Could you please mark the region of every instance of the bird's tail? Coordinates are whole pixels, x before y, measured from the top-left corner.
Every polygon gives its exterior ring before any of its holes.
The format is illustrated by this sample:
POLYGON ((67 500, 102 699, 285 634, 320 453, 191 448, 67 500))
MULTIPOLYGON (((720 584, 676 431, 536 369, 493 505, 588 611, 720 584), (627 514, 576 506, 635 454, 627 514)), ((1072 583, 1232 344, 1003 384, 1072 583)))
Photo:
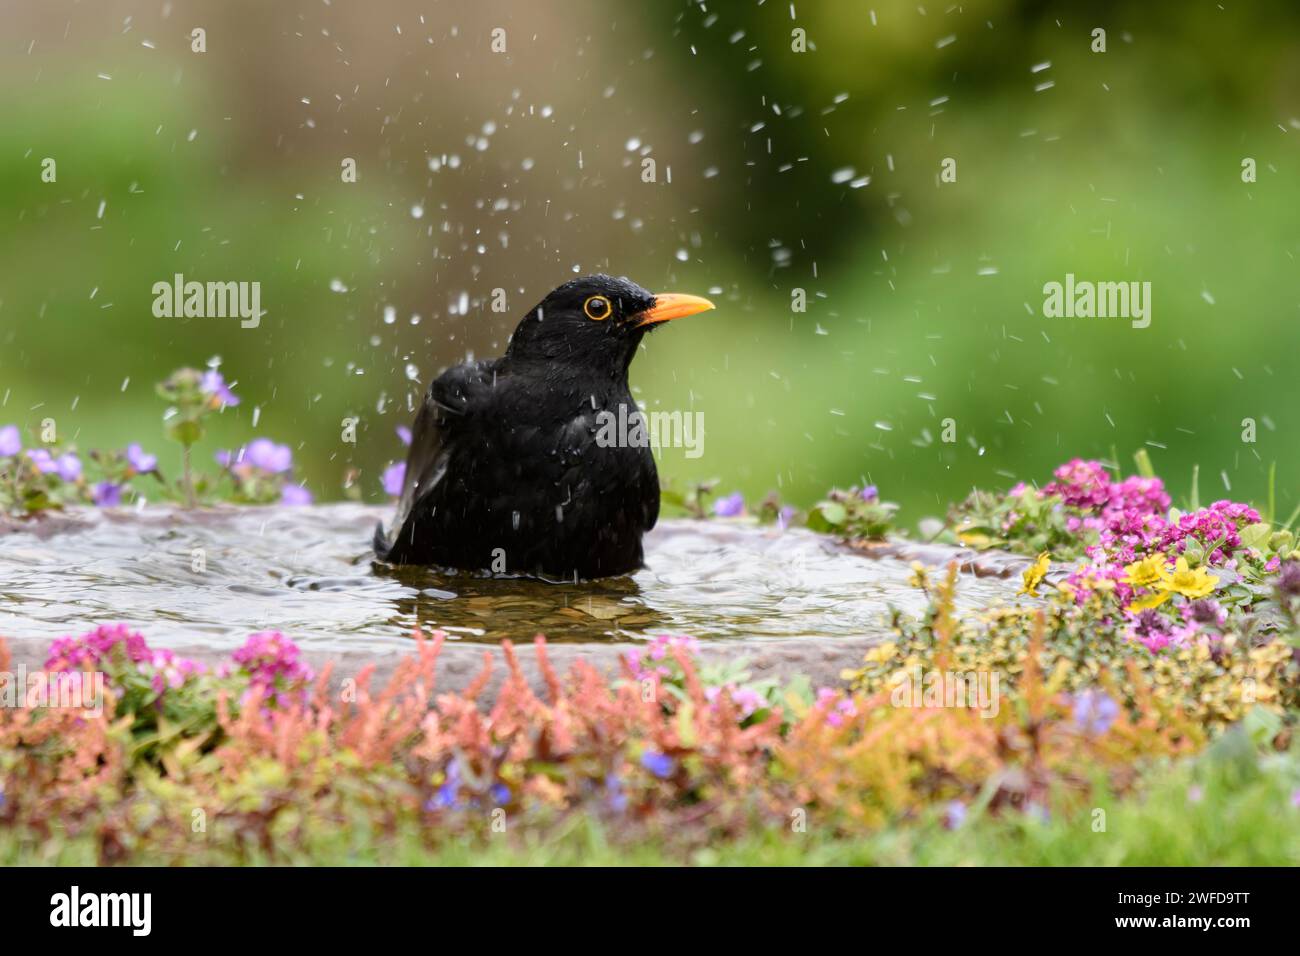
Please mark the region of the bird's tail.
POLYGON ((377 557, 382 561, 386 561, 392 549, 391 543, 388 537, 385 533, 382 522, 377 522, 373 538, 373 546, 377 557))

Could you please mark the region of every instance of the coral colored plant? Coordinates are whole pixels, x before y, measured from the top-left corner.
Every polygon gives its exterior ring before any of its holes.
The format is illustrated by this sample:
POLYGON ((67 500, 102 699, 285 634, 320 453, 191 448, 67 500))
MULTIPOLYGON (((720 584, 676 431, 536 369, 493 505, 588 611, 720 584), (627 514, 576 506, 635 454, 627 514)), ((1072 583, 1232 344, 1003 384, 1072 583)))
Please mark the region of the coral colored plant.
MULTIPOLYGON (((1021 488, 957 510, 964 521, 988 504, 976 534, 1037 557, 1024 573, 1025 601, 957 618, 955 567, 939 578, 917 565, 915 580, 930 604, 920 621, 895 613, 892 639, 869 648, 843 689, 752 680, 744 665, 708 663, 688 635, 662 635, 627 656, 616 676, 579 663, 565 676, 550 668, 543 638, 536 641, 540 686, 530 686, 508 642, 458 694, 436 688, 443 634, 423 635, 383 688, 372 687, 373 667, 340 684, 329 667, 314 675, 289 637, 275 632, 254 633, 224 664, 210 669, 158 648, 124 625, 106 626, 52 643, 46 672, 104 677, 102 709, 47 705, 0 707, 0 833, 7 845, 52 858, 64 847, 93 848, 80 862, 304 862, 326 844, 346 859, 376 845, 439 851, 458 841, 471 849, 502 828, 536 843, 594 821, 619 840, 706 848, 753 833, 783 832, 805 818, 829 838, 873 838, 937 824, 963 833, 970 821, 1067 821, 1113 797, 1135 803, 1154 778, 1192 754, 1253 749, 1276 772, 1267 789, 1272 808, 1300 753, 1294 730, 1300 707, 1300 562, 1291 533, 1272 529, 1249 506, 1226 501, 1180 514, 1151 475, 1117 482, 1097 462, 1073 461, 1041 489, 1021 488), (508 674, 494 699, 484 693, 502 656, 508 674)), ((844 536, 871 536, 890 516, 873 489, 834 493, 813 511, 844 536)), ((247 464, 279 474, 289 450, 269 443, 245 454, 247 464)), ((12 692, 7 651, 0 640, 0 694, 12 692)), ((130 454, 141 470, 153 464, 137 449, 130 454)), ((0 457, 13 442, 0 429, 0 457)))

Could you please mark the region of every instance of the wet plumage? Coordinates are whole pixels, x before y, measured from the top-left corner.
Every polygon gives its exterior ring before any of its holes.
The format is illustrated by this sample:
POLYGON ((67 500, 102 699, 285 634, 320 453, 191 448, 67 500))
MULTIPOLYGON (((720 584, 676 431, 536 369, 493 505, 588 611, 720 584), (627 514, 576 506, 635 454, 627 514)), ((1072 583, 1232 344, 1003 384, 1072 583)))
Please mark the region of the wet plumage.
POLYGON ((705 300, 690 296, 652 294, 626 279, 597 275, 567 281, 531 310, 518 325, 503 357, 453 366, 432 382, 415 418, 402 495, 389 534, 377 527, 374 546, 380 559, 396 564, 427 564, 570 579, 625 574, 643 566, 642 537, 657 521, 660 491, 652 450, 644 445, 605 446, 597 440, 603 414, 639 416, 628 383, 628 368, 645 333, 658 323, 713 307, 705 300))

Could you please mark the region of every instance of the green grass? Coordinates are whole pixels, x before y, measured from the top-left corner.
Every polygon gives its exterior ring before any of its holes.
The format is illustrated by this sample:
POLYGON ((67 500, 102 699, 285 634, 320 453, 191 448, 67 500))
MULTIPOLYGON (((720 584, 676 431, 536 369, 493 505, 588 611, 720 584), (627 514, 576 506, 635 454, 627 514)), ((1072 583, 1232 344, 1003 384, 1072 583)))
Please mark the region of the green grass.
MULTIPOLYGON (((755 866, 921 865, 932 866, 1300 866, 1300 809, 1294 802, 1300 782, 1300 761, 1294 753, 1260 758, 1242 732, 1226 734, 1201 757, 1172 767, 1151 768, 1151 786, 1141 798, 1105 799, 1068 817, 1044 820, 1031 814, 971 815, 956 829, 946 828, 939 807, 927 819, 903 822, 866 836, 838 837, 810 811, 806 834, 770 828, 753 831, 733 840, 683 841, 679 831, 637 834, 579 814, 540 830, 506 824, 505 833, 451 838, 432 849, 413 827, 393 833, 374 832, 360 812, 351 827, 317 826, 303 818, 296 849, 281 851, 273 861, 254 853, 250 862, 302 865, 516 866, 656 866, 660 865, 755 866)), ((93 841, 52 834, 37 846, 7 830, 0 834, 0 863, 7 865, 95 865, 93 841)), ((198 833, 183 861, 196 865, 238 863, 229 846, 211 845, 198 833)), ((137 865, 175 861, 145 851, 131 858, 137 865)))

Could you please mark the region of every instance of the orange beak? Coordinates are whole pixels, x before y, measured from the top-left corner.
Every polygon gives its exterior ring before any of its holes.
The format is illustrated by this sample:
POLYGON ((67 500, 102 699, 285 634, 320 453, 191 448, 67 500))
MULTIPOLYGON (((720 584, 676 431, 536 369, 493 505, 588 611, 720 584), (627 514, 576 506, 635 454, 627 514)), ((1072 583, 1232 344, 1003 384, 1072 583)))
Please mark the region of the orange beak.
POLYGON ((688 316, 716 308, 712 302, 704 298, 691 295, 670 293, 655 295, 655 305, 641 313, 637 326, 642 327, 688 316))

